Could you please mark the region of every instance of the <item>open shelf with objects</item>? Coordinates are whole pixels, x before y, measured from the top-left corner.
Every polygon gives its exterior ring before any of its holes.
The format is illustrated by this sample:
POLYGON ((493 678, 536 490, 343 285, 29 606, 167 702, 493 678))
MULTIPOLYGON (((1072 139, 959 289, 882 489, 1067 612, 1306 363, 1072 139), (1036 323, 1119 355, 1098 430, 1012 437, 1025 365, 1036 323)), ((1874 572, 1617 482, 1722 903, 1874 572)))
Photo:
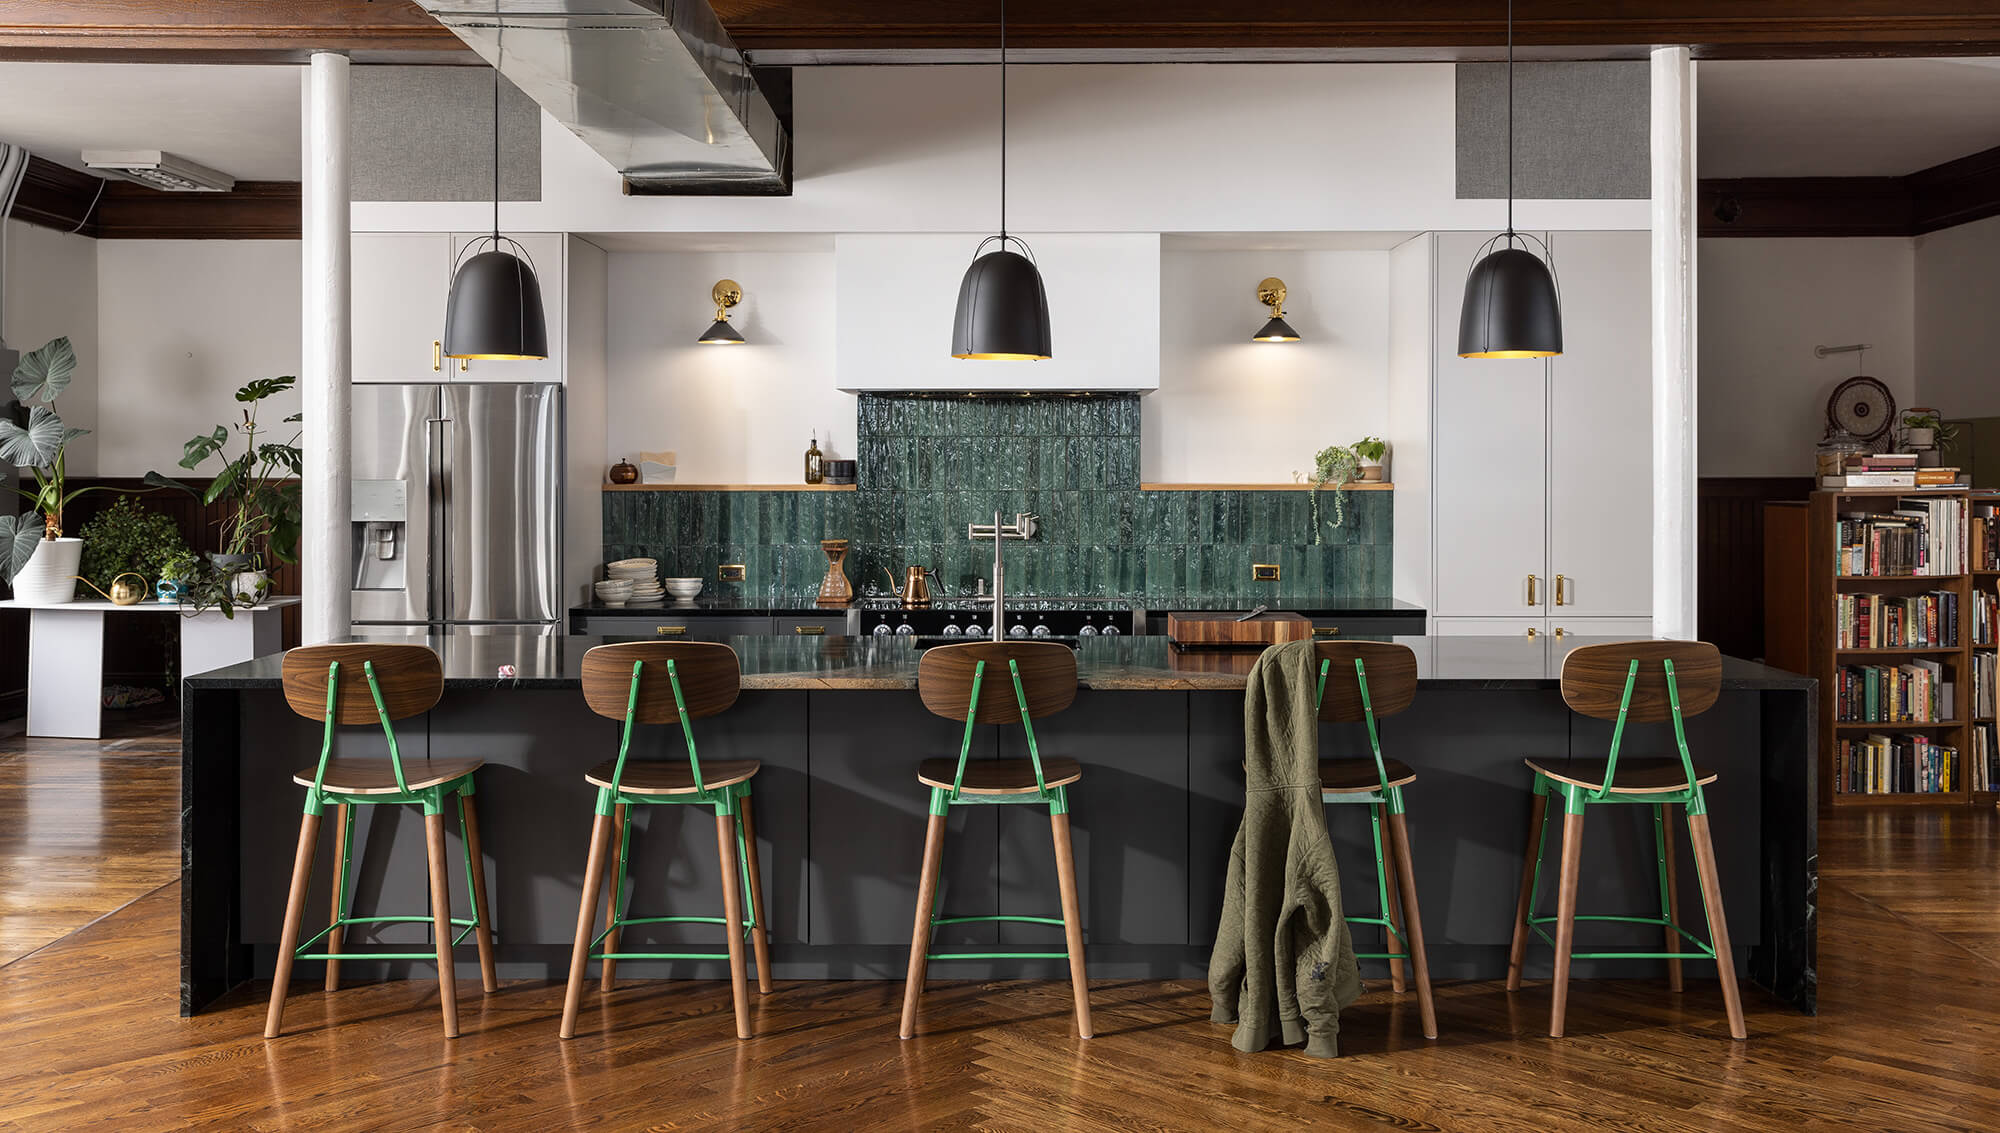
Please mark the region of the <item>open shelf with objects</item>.
POLYGON ((1806 500, 1765 505, 1766 662, 1819 679, 1819 794, 1824 806, 1912 805, 1963 806, 2000 796, 1973 788, 1976 733, 1985 728, 1980 756, 2000 763, 1992 745, 1993 651, 1975 617, 1976 591, 1990 596, 2000 576, 2000 561, 1982 575, 1985 522, 1974 525, 1974 494, 1963 488, 1817 490, 1806 500))

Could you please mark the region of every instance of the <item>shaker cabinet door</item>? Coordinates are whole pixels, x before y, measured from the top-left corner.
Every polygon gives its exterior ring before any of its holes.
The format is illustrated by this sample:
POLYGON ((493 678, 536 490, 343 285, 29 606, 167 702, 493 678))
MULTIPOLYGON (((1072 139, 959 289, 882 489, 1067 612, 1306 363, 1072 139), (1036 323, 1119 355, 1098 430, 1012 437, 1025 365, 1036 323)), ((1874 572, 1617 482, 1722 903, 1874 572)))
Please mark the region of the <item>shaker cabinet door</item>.
POLYGON ((440 358, 449 279, 450 245, 446 233, 355 233, 351 241, 351 375, 355 383, 409 383, 443 381, 445 361, 440 358))

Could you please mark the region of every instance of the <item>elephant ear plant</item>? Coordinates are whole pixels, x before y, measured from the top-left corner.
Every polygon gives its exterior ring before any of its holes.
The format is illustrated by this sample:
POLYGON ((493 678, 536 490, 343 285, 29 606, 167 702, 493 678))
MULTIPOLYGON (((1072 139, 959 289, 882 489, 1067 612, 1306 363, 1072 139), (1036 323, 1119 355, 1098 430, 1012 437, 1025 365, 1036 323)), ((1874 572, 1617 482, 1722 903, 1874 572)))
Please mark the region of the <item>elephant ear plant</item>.
POLYGON ((68 444, 90 431, 66 426, 53 407, 54 400, 69 386, 76 367, 76 354, 68 337, 58 337, 22 357, 12 376, 12 392, 26 412, 26 420, 0 419, 0 456, 33 476, 34 488, 20 487, 13 489, 29 503, 29 510, 18 516, 0 514, 0 548, 4 548, 5 576, 10 583, 34 554, 38 541, 62 538, 64 508, 84 493, 105 488, 69 488, 66 476, 65 451, 68 444))

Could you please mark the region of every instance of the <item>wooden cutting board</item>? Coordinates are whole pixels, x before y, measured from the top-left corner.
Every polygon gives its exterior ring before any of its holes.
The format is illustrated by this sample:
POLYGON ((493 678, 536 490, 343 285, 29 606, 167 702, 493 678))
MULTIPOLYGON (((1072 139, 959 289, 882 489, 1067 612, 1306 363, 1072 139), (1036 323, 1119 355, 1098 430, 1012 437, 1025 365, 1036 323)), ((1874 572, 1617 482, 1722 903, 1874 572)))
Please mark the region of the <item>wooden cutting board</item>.
POLYGON ((1312 622, 1301 614, 1289 612, 1266 612, 1248 621, 1237 621, 1244 611, 1170 612, 1168 616, 1168 637, 1181 648, 1208 648, 1260 650, 1271 645, 1311 638, 1312 622))

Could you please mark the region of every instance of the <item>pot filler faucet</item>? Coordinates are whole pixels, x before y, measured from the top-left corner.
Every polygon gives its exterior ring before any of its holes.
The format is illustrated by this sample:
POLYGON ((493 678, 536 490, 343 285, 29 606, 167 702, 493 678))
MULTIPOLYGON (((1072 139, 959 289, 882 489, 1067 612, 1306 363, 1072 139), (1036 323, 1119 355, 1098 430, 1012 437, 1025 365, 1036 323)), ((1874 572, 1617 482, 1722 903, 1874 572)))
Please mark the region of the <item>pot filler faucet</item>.
POLYGON ((991 640, 1005 640, 1004 618, 1004 568, 1002 549, 1006 539, 1028 540, 1037 530, 1037 515, 1017 512, 1011 524, 1001 524, 1001 512, 995 511, 992 525, 968 524, 968 540, 974 542, 991 538, 994 544, 992 615, 991 640))

